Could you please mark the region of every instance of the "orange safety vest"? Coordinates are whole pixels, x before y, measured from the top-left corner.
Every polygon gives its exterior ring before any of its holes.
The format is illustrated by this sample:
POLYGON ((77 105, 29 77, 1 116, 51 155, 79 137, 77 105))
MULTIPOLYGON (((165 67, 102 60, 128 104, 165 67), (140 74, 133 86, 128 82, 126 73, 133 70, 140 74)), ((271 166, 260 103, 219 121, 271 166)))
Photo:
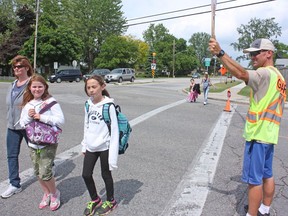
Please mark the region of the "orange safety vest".
POLYGON ((277 144, 280 125, 286 98, 286 83, 283 77, 279 71, 275 68, 271 66, 272 67, 266 67, 270 72, 270 82, 269 87, 265 96, 257 103, 253 98, 252 89, 250 95, 250 107, 247 114, 245 128, 243 137, 248 141, 255 140, 265 143, 277 144))

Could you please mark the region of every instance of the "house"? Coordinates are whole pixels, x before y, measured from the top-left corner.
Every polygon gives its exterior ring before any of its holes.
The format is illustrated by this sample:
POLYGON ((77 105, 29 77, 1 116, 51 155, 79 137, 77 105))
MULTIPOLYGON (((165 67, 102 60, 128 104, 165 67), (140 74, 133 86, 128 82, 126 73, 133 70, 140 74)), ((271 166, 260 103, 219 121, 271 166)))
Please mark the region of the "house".
POLYGON ((275 66, 280 72, 283 76, 287 84, 288 82, 288 59, 276 59, 275 64, 275 66))
POLYGON ((275 63, 275 67, 279 68, 277 69, 288 68, 288 59, 276 59, 275 63))

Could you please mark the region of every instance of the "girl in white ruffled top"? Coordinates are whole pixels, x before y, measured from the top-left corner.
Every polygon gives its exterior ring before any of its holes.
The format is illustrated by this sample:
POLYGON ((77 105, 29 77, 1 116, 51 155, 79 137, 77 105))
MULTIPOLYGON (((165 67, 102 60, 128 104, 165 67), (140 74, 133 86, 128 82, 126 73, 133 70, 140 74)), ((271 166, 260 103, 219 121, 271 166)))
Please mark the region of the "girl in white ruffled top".
MULTIPOLYGON (((39 115, 39 111, 48 104, 56 100, 48 93, 48 85, 45 80, 41 75, 33 75, 28 84, 25 92, 23 98, 23 108, 21 114, 20 121, 20 125, 24 128, 30 122, 34 120, 38 120, 47 124, 60 127, 64 124, 64 115, 58 102, 45 112, 39 115)), ((28 145, 30 149, 30 155, 32 162, 34 166, 34 172, 37 177, 41 187, 44 193, 43 197, 39 205, 39 208, 42 209, 49 206, 52 211, 57 210, 60 206, 60 191, 56 187, 55 183, 55 179, 53 175, 52 168, 56 154, 58 144, 42 145, 34 144, 28 141, 28 145)))

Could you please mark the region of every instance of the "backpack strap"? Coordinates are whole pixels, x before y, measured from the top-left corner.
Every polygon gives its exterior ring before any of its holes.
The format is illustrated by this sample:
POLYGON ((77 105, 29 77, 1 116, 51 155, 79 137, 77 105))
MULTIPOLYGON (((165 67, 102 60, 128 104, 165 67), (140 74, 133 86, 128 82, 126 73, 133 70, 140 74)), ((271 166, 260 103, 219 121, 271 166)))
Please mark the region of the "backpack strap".
POLYGON ((90 106, 87 100, 85 103, 85 108, 87 113, 89 113, 89 106, 90 106))
POLYGON ((111 124, 110 111, 109 113, 110 106, 114 103, 105 103, 103 106, 102 113, 103 119, 107 126, 108 128, 110 136, 111 134, 111 124))
POLYGON ((48 104, 39 111, 39 114, 42 114, 52 107, 53 105, 57 104, 57 101, 52 101, 52 102, 48 104))

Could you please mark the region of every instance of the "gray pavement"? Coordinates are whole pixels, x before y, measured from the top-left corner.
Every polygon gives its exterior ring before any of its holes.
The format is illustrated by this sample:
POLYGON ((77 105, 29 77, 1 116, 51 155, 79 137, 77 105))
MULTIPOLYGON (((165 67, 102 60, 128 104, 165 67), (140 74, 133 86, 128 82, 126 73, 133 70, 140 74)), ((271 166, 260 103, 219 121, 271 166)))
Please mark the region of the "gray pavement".
MULTIPOLYGON (((234 109, 234 104, 238 104, 237 111, 233 116, 235 123, 229 127, 229 131, 225 141, 217 167, 217 171, 213 180, 213 184, 209 185, 209 194, 201 216, 221 215, 234 216, 245 216, 243 207, 247 202, 247 185, 242 183, 240 177, 239 173, 241 169, 243 149, 242 142, 239 146, 239 137, 234 134, 242 134, 243 129, 242 124, 246 114, 247 108, 245 105, 249 104, 249 97, 238 95, 238 92, 245 86, 244 82, 236 86, 230 88, 231 94, 231 108, 234 109)), ((288 210, 287 202, 288 196, 288 169, 287 148, 286 144, 288 139, 286 133, 288 114, 284 113, 282 124, 283 131, 280 134, 279 144, 276 149, 276 153, 273 166, 274 166, 276 185, 275 199, 272 205, 271 216, 284 216, 288 210)), ((69 191, 73 187, 78 187, 79 192, 71 192, 71 194, 63 193, 63 197, 69 205, 63 205, 61 211, 63 213, 58 212, 54 212, 55 215, 66 215, 64 212, 68 213, 67 207, 75 202, 75 207, 78 206, 79 200, 77 196, 81 196, 82 206, 84 202, 82 197, 86 189, 77 184, 82 180, 70 174, 82 172, 77 164, 82 162, 78 159, 74 159, 69 162, 69 166, 74 166, 75 170, 69 168, 65 165, 65 172, 58 169, 60 173, 67 173, 68 178, 63 174, 58 177, 60 187, 65 191, 69 191)), ((209 100, 215 100, 212 104, 218 104, 217 99, 221 105, 227 100, 227 90, 220 93, 208 93, 209 100)), ((154 81, 146 79, 138 79, 134 84, 148 83, 153 82, 172 82, 176 79, 155 79, 154 81)), ((146 208, 144 203, 146 202, 153 206, 149 199, 140 200, 143 204, 142 215, 146 208)), ((37 184, 35 184, 26 189, 26 193, 33 191, 37 184)), ((130 191, 137 186, 143 182, 134 182, 130 191)), ((73 94, 71 101, 78 101, 78 96, 73 94)), ((189 78, 183 79, 184 86, 189 84, 189 78)), ((24 199, 25 191, 19 196, 19 200, 24 199)), ((153 184, 154 189, 161 187, 154 184, 156 183, 150 180, 153 184)), ((110 215, 124 215, 118 211, 110 215)), ((122 208, 124 212, 129 205, 123 205, 122 208)), ((73 152, 77 152, 80 150, 71 150, 69 154, 73 155, 73 152)), ((75 214, 76 209, 71 209, 71 215, 75 214)), ((130 81, 119 85, 131 85, 130 81)), ((71 118, 78 115, 76 109, 71 118)), ((183 89, 182 83, 181 87, 177 86, 177 91, 183 89)), ((0 202, 0 209, 4 206, 4 202, 0 202)), ((146 133, 138 140, 144 140, 146 133)), ((49 215, 44 210, 41 215, 49 215)), ((14 205, 6 202, 5 207, 7 210, 7 205, 14 205)), ((117 173, 121 177, 127 174, 117 173)), ((200 103, 203 98, 203 94, 199 99, 200 103)), ((18 215, 11 213, 3 215, 18 215)), ((20 209, 25 214, 25 209, 20 209)), ((209 108, 213 106, 208 106, 204 108, 209 108)), ((139 188, 139 187, 135 196, 136 198, 139 188)), ((172 88, 168 84, 168 88, 172 88)), ((150 178, 154 178, 152 174, 150 178)), ((123 179, 127 179, 126 175, 123 179)), ((132 213, 129 215, 137 215, 132 213)), ((117 85, 119 83, 112 83, 117 85)), ((131 188, 131 181, 129 183, 131 188)))

